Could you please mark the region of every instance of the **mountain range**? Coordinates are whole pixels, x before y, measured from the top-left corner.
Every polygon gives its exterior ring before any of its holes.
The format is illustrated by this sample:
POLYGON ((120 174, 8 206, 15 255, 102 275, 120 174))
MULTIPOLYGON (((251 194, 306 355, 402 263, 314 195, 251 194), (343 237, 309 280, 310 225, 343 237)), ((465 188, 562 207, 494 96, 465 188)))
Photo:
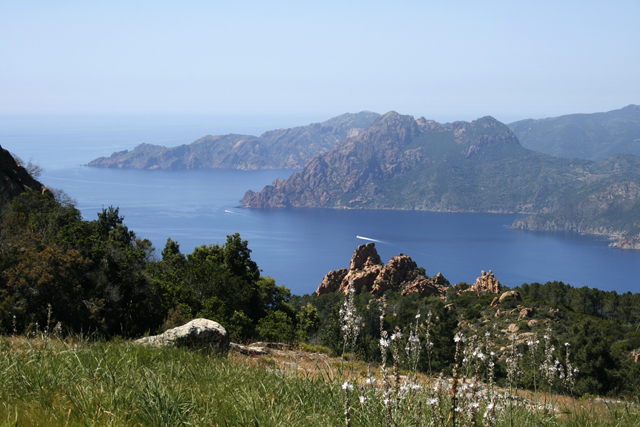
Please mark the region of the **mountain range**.
POLYGON ((383 116, 367 111, 354 114, 344 114, 321 123, 266 132, 259 137, 234 134, 204 137, 188 145, 169 147, 146 144, 91 161, 88 166, 118 168, 165 169, 229 168, 236 169, 263 169, 280 168, 301 169, 285 180, 278 180, 258 192, 248 191, 241 201, 243 206, 252 208, 297 207, 403 209, 446 211, 525 213, 532 215, 515 222, 514 227, 533 230, 569 230, 583 233, 609 235, 615 239, 611 246, 640 249, 640 157, 640 106, 630 105, 621 109, 603 113, 570 115, 537 120, 529 119, 505 125, 489 116, 470 122, 438 123, 434 121, 390 112, 383 116))
POLYGON ((344 114, 323 122, 293 128, 268 131, 259 136, 233 134, 212 136, 206 136, 190 144, 173 147, 167 147, 150 144, 140 144, 131 151, 126 150, 114 153, 109 157, 101 157, 90 162, 86 166, 116 168, 157 169, 190 169, 213 168, 236 169, 301 169, 308 159, 317 154, 329 151, 340 141, 364 131, 379 114, 367 111, 354 114, 344 114))
POLYGON ((295 173, 285 180, 279 179, 259 192, 247 191, 241 202, 245 208, 301 207, 393 209, 411 209, 459 212, 512 212, 536 214, 512 225, 519 228, 567 230, 616 236, 619 247, 640 248, 640 228, 638 210, 640 202, 640 158, 632 155, 618 155, 601 162, 555 157, 523 148, 510 128, 489 116, 470 122, 456 122, 445 126, 433 121, 390 112, 375 120, 366 131, 342 141, 332 151, 312 157, 301 171, 295 173))

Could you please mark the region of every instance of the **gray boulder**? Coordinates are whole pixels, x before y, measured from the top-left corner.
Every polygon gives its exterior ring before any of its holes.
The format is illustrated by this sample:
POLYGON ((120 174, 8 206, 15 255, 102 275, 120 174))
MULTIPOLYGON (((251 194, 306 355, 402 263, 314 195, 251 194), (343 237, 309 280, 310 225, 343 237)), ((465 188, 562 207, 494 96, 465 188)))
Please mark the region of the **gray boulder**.
POLYGON ((191 346, 210 347, 226 353, 229 349, 229 337, 226 330, 217 322, 202 318, 197 318, 183 325, 166 331, 160 335, 145 337, 139 339, 134 342, 138 344, 158 346, 167 346, 171 345, 178 346, 191 346))

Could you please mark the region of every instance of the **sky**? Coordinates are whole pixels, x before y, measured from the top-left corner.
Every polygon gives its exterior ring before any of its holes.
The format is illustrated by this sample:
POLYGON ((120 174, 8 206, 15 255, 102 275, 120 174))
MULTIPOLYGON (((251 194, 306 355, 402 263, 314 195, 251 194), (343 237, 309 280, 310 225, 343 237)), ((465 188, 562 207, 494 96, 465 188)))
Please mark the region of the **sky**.
POLYGON ((369 110, 381 113, 392 111, 440 121, 471 120, 489 114, 507 123, 515 120, 607 111, 640 102, 640 1, 628 1, 346 1, 119 1, 0 1, 0 114, 155 114, 306 115, 326 119, 343 113, 369 110))

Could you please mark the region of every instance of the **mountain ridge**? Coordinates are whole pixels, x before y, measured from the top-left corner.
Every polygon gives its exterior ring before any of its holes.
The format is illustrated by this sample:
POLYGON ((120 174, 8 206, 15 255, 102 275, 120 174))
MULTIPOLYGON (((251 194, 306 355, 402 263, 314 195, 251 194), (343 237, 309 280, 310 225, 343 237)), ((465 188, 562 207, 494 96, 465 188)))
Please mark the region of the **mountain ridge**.
MULTIPOLYGON (((469 122, 455 122, 445 127, 433 121, 390 112, 375 120, 365 132, 343 141, 330 151, 313 157, 302 170, 285 180, 279 179, 259 192, 247 191, 241 202, 243 207, 264 208, 295 207, 394 209, 408 209, 459 212, 488 212, 546 214, 558 211, 570 201, 584 210, 585 203, 598 203, 588 197, 601 189, 605 183, 628 182, 640 183, 640 158, 630 155, 620 155, 607 161, 597 162, 581 159, 559 158, 525 149, 507 126, 488 116, 469 122)), ((626 238, 634 229, 619 222, 606 233, 626 238)), ((574 211, 567 210, 566 215, 576 215, 574 211)), ((519 223, 513 225, 522 228, 527 226, 519 223)), ((634 218, 625 218, 622 222, 626 223, 634 218)), ((542 223, 538 229, 545 229, 542 223)))
POLYGON ((617 154, 632 154, 640 157, 640 106, 632 104, 620 109, 603 112, 587 114, 573 114, 536 120, 532 119, 520 120, 507 125, 516 135, 523 146, 532 150, 555 156, 570 158, 574 157, 597 161, 605 159, 617 154))
POLYGON ((150 144, 140 144, 131 151, 127 150, 116 152, 108 157, 101 157, 86 164, 92 167, 153 169, 191 169, 214 168, 241 169, 301 169, 308 159, 319 153, 328 151, 340 141, 364 131, 379 114, 368 111, 364 111, 356 114, 346 113, 323 122, 293 128, 270 130, 258 136, 234 134, 206 136, 191 143, 173 147, 166 147, 150 144))

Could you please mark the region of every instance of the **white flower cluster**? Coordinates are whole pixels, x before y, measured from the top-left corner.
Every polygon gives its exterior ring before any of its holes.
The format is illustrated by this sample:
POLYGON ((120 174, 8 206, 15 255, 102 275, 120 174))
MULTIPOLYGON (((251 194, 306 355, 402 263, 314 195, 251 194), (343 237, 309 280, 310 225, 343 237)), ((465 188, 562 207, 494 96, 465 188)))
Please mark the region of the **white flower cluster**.
POLYGON ((554 357, 553 355, 555 348, 551 343, 551 330, 549 327, 548 332, 549 333, 544 335, 545 345, 545 358, 540 366, 540 370, 542 375, 547 381, 550 387, 554 386, 553 385, 557 370, 557 365, 554 361, 554 357))
POLYGON ((353 351, 360 329, 361 318, 357 316, 356 311, 354 298, 355 294, 355 288, 353 282, 349 282, 349 293, 344 302, 343 307, 338 311, 341 319, 342 325, 343 336, 345 347, 349 347, 353 351))
POLYGON ((342 389, 345 390, 349 390, 349 391, 353 390, 353 386, 347 379, 342 385, 342 389))

